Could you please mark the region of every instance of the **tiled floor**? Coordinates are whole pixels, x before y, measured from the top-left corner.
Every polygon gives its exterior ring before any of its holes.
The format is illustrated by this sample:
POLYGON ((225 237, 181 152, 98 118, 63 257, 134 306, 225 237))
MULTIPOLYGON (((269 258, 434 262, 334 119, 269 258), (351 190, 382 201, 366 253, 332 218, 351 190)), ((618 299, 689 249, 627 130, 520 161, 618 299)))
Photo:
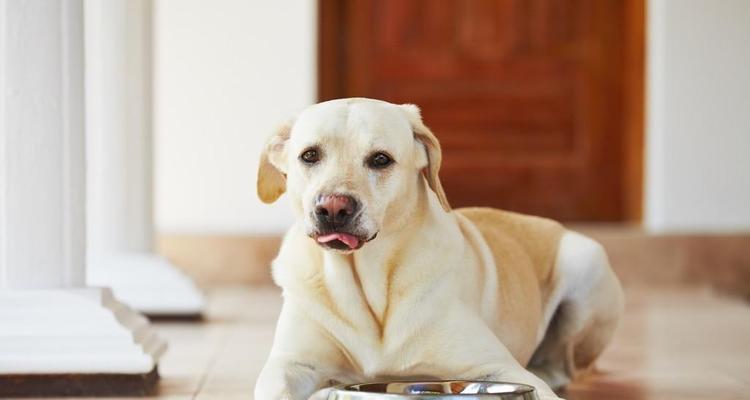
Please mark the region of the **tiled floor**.
MULTIPOLYGON (((600 373, 575 383, 564 396, 569 400, 598 399, 618 400, 629 399, 689 400, 694 399, 750 399, 750 306, 733 300, 717 297, 704 290, 692 289, 671 289, 658 291, 628 290, 629 304, 626 315, 613 344, 600 361, 600 373)), ((255 379, 271 345, 275 319, 282 301, 275 289, 226 288, 211 291, 207 322, 201 323, 175 322, 159 322, 157 327, 170 344, 170 349, 163 359, 160 368, 162 377, 158 399, 251 399, 255 379)))

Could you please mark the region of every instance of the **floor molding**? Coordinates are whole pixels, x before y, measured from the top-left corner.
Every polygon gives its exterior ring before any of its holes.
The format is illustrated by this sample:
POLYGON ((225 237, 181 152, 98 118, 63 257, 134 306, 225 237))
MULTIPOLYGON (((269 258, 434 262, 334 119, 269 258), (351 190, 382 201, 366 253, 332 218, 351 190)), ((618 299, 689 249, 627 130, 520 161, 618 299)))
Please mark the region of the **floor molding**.
POLYGON ((272 284, 270 266, 278 251, 281 241, 281 236, 220 235, 162 234, 157 236, 157 252, 166 258, 181 269, 199 285, 205 287, 246 284, 253 285, 265 285, 272 284))
MULTIPOLYGON (((680 234, 658 235, 649 234, 638 228, 619 226, 574 225, 573 229, 593 237, 601 242, 607 250, 613 267, 626 286, 681 285, 687 284, 708 285, 722 291, 740 295, 750 298, 750 233, 726 234, 680 234)), ((241 284, 263 285, 271 284, 270 265, 281 243, 281 238, 273 236, 211 235, 181 235, 161 234, 158 239, 158 252, 182 268, 202 286, 241 284)))
POLYGON ((120 254, 102 254, 89 256, 87 274, 87 282, 88 286, 110 287, 118 300, 151 318, 166 318, 182 317, 186 319, 199 319, 205 307, 203 295, 191 280, 178 268, 162 257, 149 253, 122 253, 120 254))

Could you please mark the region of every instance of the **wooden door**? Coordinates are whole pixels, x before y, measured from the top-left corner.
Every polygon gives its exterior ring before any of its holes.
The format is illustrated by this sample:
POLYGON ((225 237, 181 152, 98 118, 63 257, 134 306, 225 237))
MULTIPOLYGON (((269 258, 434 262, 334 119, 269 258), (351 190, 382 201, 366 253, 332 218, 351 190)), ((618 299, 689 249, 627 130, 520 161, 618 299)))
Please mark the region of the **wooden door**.
POLYGON ((320 0, 320 100, 359 96, 381 99, 397 103, 415 103, 421 107, 426 124, 437 134, 443 146, 444 160, 441 177, 452 206, 490 206, 568 220, 618 221, 637 217, 640 201, 640 154, 639 137, 642 124, 640 111, 642 100, 642 0, 320 0))

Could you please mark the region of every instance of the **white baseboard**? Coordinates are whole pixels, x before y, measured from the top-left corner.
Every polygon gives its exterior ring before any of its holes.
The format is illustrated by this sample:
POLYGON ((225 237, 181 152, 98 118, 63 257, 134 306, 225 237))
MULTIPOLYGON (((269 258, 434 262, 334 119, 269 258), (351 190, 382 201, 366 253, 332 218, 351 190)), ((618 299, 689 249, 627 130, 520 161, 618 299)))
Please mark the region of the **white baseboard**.
POLYGON ((87 283, 91 286, 110 287, 117 299, 142 313, 152 316, 166 315, 171 316, 194 316, 202 314, 205 306, 204 296, 191 279, 165 259, 156 255, 148 254, 123 254, 114 256, 101 256, 91 257, 87 274, 87 283))
POLYGON ((156 335, 146 318, 116 300, 108 288, 81 288, 75 289, 21 290, 0 290, 0 374, 98 374, 105 373, 128 374, 146 374, 155 369, 159 358, 166 349, 166 343, 156 335))

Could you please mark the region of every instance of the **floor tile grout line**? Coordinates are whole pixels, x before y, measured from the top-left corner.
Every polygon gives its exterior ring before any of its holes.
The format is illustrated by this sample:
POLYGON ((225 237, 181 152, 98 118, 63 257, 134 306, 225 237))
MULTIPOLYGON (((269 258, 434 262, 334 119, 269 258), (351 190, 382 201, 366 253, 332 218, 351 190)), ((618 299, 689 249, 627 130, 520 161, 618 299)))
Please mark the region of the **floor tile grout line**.
POLYGON ((227 342, 227 338, 229 335, 230 330, 228 327, 226 332, 220 337, 221 343, 217 347, 215 354, 210 358, 207 364, 204 372, 199 380, 194 393, 191 399, 194 400, 199 396, 206 382, 216 363, 223 352, 227 342))
MULTIPOLYGON (((220 337, 220 342, 217 347, 215 354, 209 359, 204 372, 199 380, 191 400, 196 400, 201 393, 209 376, 213 370, 215 365, 222 354, 228 342, 228 339, 232 331, 232 323, 225 325, 226 330, 220 337)), ((211 323, 211 319, 207 319, 202 323, 207 324, 211 323)))

